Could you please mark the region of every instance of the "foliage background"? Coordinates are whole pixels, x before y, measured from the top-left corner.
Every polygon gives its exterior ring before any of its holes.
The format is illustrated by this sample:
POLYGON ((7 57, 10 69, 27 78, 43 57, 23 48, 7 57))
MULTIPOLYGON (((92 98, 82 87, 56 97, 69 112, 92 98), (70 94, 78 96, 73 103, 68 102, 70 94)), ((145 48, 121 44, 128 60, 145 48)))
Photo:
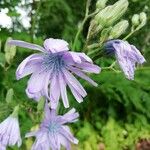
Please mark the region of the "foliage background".
MULTIPOLYGON (((140 1, 142 0, 129 0, 129 8, 123 18, 127 19, 131 19, 132 15, 143 11, 147 13, 148 19, 147 24, 143 28, 128 39, 129 42, 137 46, 143 53, 147 61, 144 67, 136 71, 135 80, 133 81, 129 81, 125 79, 122 73, 116 73, 110 70, 104 70, 98 75, 92 75, 92 78, 100 84, 96 89, 83 81, 82 82, 88 93, 88 95, 82 104, 78 104, 74 99, 71 94, 68 94, 71 106, 76 108, 80 113, 80 121, 77 123, 71 126, 74 133, 80 141, 79 146, 73 146, 73 149, 84 150, 104 150, 104 146, 106 150, 130 150, 135 149, 136 145, 140 139, 150 139, 150 82, 150 36, 150 1, 148 0, 140 1)), ((68 41, 72 45, 76 33, 79 26, 84 17, 86 0, 54 0, 32 1, 34 2, 27 1, 21 6, 21 0, 0 0, 0 9, 5 8, 9 9, 8 15, 13 18, 13 27, 10 29, 0 27, 1 52, 0 55, 0 104, 0 119, 1 121, 11 113, 13 106, 19 103, 21 106, 21 110, 19 115, 22 137, 24 137, 25 133, 31 130, 31 128, 35 129, 42 119, 41 110, 37 109, 37 103, 27 98, 25 91, 28 76, 18 82, 15 77, 15 71, 17 67, 22 60, 33 52, 33 51, 21 48, 17 48, 16 55, 10 64, 6 64, 3 55, 5 47, 5 43, 8 37, 21 40, 42 44, 43 40, 48 37, 58 38, 62 38, 68 41), (31 18, 31 27, 26 30, 18 20, 20 14, 16 13, 15 6, 19 5, 25 9, 31 8, 29 15, 31 18), (14 90, 13 101, 10 106, 6 102, 7 91, 12 88, 14 90)), ((86 36, 90 20, 88 20, 85 25, 82 35, 81 35, 77 45, 77 49, 81 50, 83 46, 86 36)), ((23 150, 29 150, 32 143, 33 139, 24 140, 23 145, 20 149, 23 150)), ((112 63, 112 59, 101 59, 96 63, 101 66, 108 66, 112 63)), ((90 9, 91 13, 95 8, 95 4, 96 0, 92 0, 90 9)), ((62 106, 59 110, 60 114, 66 111, 62 106)), ((115 0, 109 0, 108 5, 117 1, 115 0)), ((17 147, 14 147, 10 150, 17 150, 17 147)), ((127 32, 123 37, 130 31, 128 29, 127 32)))

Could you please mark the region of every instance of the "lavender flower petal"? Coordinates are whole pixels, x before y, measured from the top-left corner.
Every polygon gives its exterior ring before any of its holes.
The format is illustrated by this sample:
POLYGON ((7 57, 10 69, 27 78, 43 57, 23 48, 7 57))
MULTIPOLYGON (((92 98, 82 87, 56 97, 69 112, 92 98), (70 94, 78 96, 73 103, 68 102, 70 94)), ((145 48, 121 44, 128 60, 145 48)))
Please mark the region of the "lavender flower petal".
POLYGON ((80 96, 81 94, 83 98, 84 97, 88 94, 86 92, 78 80, 68 71, 64 69, 63 71, 65 79, 66 79, 66 81, 70 83, 74 88, 75 89, 80 93, 80 96))
POLYGON ((30 56, 25 59, 18 67, 16 73, 17 79, 19 79, 28 75, 38 70, 39 69, 39 65, 40 65, 42 59, 41 55, 37 54, 34 54, 30 56))
POLYGON ((59 76, 59 82, 61 95, 63 102, 63 103, 66 109, 67 108, 69 107, 69 106, 67 94, 66 88, 66 84, 64 80, 62 75, 60 73, 59 76))
POLYGON ((51 78, 50 92, 51 106, 51 108, 56 109, 60 96, 60 89, 58 80, 59 80, 57 76, 53 75, 52 80, 51 78))
POLYGON ((92 80, 92 79, 87 76, 81 71, 79 70, 81 69, 76 68, 69 66, 71 67, 68 67, 73 73, 85 80, 92 84, 92 85, 97 86, 98 84, 92 80))
POLYGON ((51 38, 47 39, 44 41, 44 46, 47 51, 54 53, 65 51, 68 51, 69 50, 68 45, 69 44, 65 41, 60 39, 56 39, 51 38))
POLYGON ((94 73, 99 74, 101 70, 99 66, 89 63, 85 62, 81 63, 83 64, 76 64, 76 66, 82 69, 82 71, 90 73, 94 73))
POLYGON ((27 90, 28 88, 29 93, 32 93, 39 92, 44 86, 45 81, 44 83, 45 80, 46 74, 47 76, 46 72, 40 73, 42 72, 37 72, 39 73, 33 73, 29 81, 28 80, 28 85, 27 90))
POLYGON ((40 51, 43 52, 46 50, 42 47, 38 45, 29 43, 27 42, 22 41, 18 40, 11 40, 7 42, 9 43, 8 44, 17 46, 25 48, 27 48, 40 51))

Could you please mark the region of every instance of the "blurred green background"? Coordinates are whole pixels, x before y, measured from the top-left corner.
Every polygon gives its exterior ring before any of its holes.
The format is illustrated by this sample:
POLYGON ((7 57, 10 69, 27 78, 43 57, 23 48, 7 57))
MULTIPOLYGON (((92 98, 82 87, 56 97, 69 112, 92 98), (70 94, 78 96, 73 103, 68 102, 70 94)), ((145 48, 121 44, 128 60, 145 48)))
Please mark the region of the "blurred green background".
MULTIPOLYGON (((129 7, 123 18, 129 20, 129 24, 133 14, 138 14, 143 11, 147 14, 148 18, 147 23, 143 28, 128 39, 129 42, 137 46, 137 48, 141 50, 147 61, 144 66, 136 71, 134 81, 128 81, 122 73, 116 73, 111 70, 104 70, 98 75, 90 75, 99 85, 98 87, 94 87, 81 80, 88 94, 83 103, 80 104, 75 101, 72 95, 68 93, 70 101, 70 106, 74 107, 80 112, 80 119, 77 123, 70 126, 75 135, 80 141, 78 146, 72 146, 74 150, 145 150, 150 150, 149 141, 150 137, 150 58, 150 0, 129 0, 129 7), (149 149, 145 149, 147 145, 149 149)), ((4 120, 12 111, 13 106, 20 104, 21 108, 19 115, 22 137, 24 137, 25 133, 36 127, 41 121, 41 110, 37 108, 37 103, 30 99, 28 99, 25 93, 26 84, 29 77, 27 77, 19 81, 16 80, 15 75, 16 68, 23 59, 34 52, 34 51, 17 47, 16 51, 12 48, 6 46, 5 43, 8 37, 15 39, 36 43, 42 45, 44 39, 49 37, 65 39, 67 41, 72 45, 76 33, 84 17, 85 11, 86 0, 44 0, 40 1, 36 0, 0 0, 0 70, 0 121, 4 120), (13 97, 8 93, 9 89, 13 89, 14 92, 13 97), (5 101, 13 98, 11 105, 5 101), (10 18, 6 20, 2 17, 6 15, 10 18), (11 19, 11 23, 7 21, 11 19)), ((85 25, 76 47, 78 51, 82 51, 89 25, 90 18, 85 25)), ((100 66, 109 66, 113 60, 109 58, 100 58, 96 63, 100 66)), ((24 141, 21 150, 30 150, 30 147, 34 139, 28 139, 23 138, 24 141)), ((96 0, 91 0, 90 12, 94 11, 96 0)), ((63 114, 66 110, 62 107, 60 107, 59 112, 63 114)), ((108 5, 117 1, 115 0, 108 0, 108 5)), ((121 38, 125 37, 130 32, 130 28, 121 38)), ((17 147, 12 147, 11 150, 17 150, 17 147)))

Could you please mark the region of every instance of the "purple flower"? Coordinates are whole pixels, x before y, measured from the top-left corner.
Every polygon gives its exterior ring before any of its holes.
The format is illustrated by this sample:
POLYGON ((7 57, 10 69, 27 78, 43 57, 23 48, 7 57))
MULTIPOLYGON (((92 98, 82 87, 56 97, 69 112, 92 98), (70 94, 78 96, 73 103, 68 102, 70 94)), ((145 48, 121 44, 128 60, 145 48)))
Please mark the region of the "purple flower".
POLYGON ((38 131, 28 133, 27 132, 26 137, 36 136, 36 140, 34 144, 33 145, 31 150, 51 150, 49 149, 56 150, 60 150, 62 146, 66 148, 66 150, 70 150, 71 148, 71 142, 75 144, 78 144, 78 140, 74 137, 70 131, 69 127, 65 124, 67 123, 71 123, 77 121, 79 115, 75 110, 74 108, 62 116, 58 115, 56 115, 56 110, 52 109, 50 110, 48 106, 49 105, 46 105, 45 112, 45 117, 38 131))
POLYGON ((39 99, 40 96, 44 95, 48 99, 51 101, 51 108, 56 108, 60 97, 61 96, 63 103, 65 107, 69 107, 69 105, 66 88, 67 85, 78 102, 82 102, 84 97, 88 94, 86 92, 80 83, 73 75, 74 74, 86 80, 95 86, 97 86, 97 84, 84 73, 98 73, 100 72, 100 68, 92 63, 92 61, 88 56, 83 53, 75 52, 70 52, 69 49, 68 44, 67 42, 63 40, 50 38, 51 39, 46 39, 44 42, 44 48, 38 45, 32 44, 26 42, 15 40, 13 40, 9 41, 9 45, 10 44, 26 48, 37 50, 43 52, 41 53, 31 55, 24 60, 19 66, 16 72, 17 79, 23 78, 23 77, 27 75, 32 74, 27 87, 26 92, 29 97, 30 98, 39 99))
POLYGON ((18 118, 11 115, 1 123, 0 124, 0 149, 2 150, 6 150, 6 147, 9 146, 14 146, 15 144, 19 145, 17 146, 20 147, 22 143, 21 137, 20 134, 20 130, 19 125, 18 118))
POLYGON ((109 54, 115 54, 117 61, 120 67, 124 73, 127 79, 128 78, 129 80, 133 80, 134 78, 134 72, 136 68, 136 63, 139 64, 141 64, 145 62, 145 59, 140 52, 134 45, 130 45, 128 42, 120 40, 109 40, 111 41, 107 41, 105 45, 106 53, 109 54))

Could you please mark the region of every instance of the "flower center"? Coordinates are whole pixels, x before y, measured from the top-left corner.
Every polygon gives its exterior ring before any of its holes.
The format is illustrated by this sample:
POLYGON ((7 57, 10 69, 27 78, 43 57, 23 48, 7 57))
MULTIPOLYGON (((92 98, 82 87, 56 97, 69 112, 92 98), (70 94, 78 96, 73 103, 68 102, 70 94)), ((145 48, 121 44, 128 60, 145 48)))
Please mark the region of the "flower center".
POLYGON ((48 127, 49 132, 52 133, 57 133, 58 132, 60 128, 60 124, 59 124, 55 122, 50 122, 49 126, 48 127))
POLYGON ((106 42, 104 46, 106 56, 107 55, 113 55, 115 53, 115 49, 113 45, 115 43, 116 44, 120 44, 120 40, 110 40, 106 42))
POLYGON ((57 73, 61 71, 61 69, 65 67, 65 62, 62 56, 64 55, 60 54, 56 53, 57 54, 45 54, 43 60, 44 60, 42 64, 42 65, 44 69, 44 71, 48 71, 52 69, 53 71, 53 72, 57 73))

